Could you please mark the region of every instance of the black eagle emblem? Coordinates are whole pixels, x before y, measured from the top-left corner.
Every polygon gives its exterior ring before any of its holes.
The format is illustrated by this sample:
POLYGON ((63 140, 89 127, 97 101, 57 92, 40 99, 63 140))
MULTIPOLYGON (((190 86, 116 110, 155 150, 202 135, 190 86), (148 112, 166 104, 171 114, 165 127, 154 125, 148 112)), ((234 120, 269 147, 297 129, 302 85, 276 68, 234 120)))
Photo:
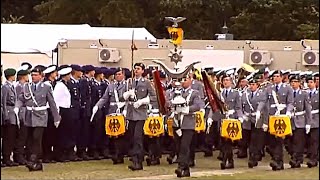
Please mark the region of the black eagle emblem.
POLYGON ((118 132, 120 128, 121 124, 120 124, 118 119, 111 119, 110 122, 109 127, 112 132, 118 132))
POLYGON ((152 134, 156 134, 160 129, 161 127, 160 123, 158 119, 151 119, 149 123, 149 129, 152 134))
POLYGON ((277 134, 283 134, 285 131, 287 126, 284 120, 282 119, 277 119, 276 121, 275 119, 274 128, 277 134))
POLYGON ((200 127, 202 123, 200 114, 196 114, 196 127, 200 127))
POLYGON ((240 130, 237 123, 235 122, 231 122, 230 124, 229 122, 227 129, 226 129, 228 133, 229 137, 235 138, 238 134, 240 130))

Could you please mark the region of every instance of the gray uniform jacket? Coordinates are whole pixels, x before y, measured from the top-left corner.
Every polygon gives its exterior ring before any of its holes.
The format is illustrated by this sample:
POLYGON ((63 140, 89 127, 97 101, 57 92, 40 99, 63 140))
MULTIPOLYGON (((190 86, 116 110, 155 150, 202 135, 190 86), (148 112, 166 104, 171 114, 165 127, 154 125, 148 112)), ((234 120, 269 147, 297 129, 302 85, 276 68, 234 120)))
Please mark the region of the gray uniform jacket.
POLYGON ((60 117, 53 96, 51 87, 46 84, 42 82, 39 82, 35 91, 32 87, 32 84, 29 83, 24 86, 24 89, 23 94, 20 95, 16 105, 19 109, 24 105, 27 107, 25 125, 28 127, 47 127, 48 117, 47 109, 46 107, 48 102, 49 106, 49 107, 52 113, 53 118, 54 122, 56 122, 60 121, 60 117), (35 103, 32 97, 31 98, 31 93, 33 94, 34 98, 36 102, 35 103), (31 92, 30 91, 28 86, 30 85, 31 87, 31 92), (40 106, 41 110, 36 110, 36 108, 39 108, 40 106), (29 109, 33 107, 35 108, 31 109, 29 109))
POLYGON ((229 118, 236 119, 243 116, 241 105, 241 99, 239 91, 238 91, 234 89, 229 90, 227 97, 225 93, 226 89, 223 89, 221 93, 225 103, 226 103, 228 110, 230 110, 235 112, 229 116, 229 118))
MULTIPOLYGON (((2 126, 4 119, 3 121, 4 117, 4 113, 2 103, 1 104, 1 118, 0 122, 1 120, 1 124, 2 126)), ((3 95, 2 91, 2 87, 3 87, 1 83, 1 100, 2 100, 3 95)), ((2 102, 3 101, 1 101, 1 102, 2 102)))
MULTIPOLYGON (((21 124, 25 124, 26 112, 26 108, 24 105, 20 107, 18 115, 20 123, 21 124)), ((18 98, 21 94, 23 94, 23 87, 28 83, 20 84, 22 83, 18 83, 16 86, 16 93, 18 98)))
MULTIPOLYGON (((250 90, 246 90, 246 91, 242 93, 241 99, 242 105, 243 114, 249 119, 244 121, 242 125, 242 128, 247 130, 251 130, 251 123, 256 123, 256 117, 255 113, 258 111, 260 111, 262 115, 264 113, 263 108, 265 107, 266 103, 266 91, 265 91, 261 89, 256 90, 258 91, 253 92, 253 97, 252 95, 252 91, 250 90)), ((260 118, 257 123, 256 126, 258 128, 262 128, 263 122, 264 124, 263 119, 260 118)))
MULTIPOLYGON (((144 78, 139 78, 137 85, 134 78, 131 83, 128 84, 129 89, 133 88, 134 90, 135 88, 135 93, 137 100, 145 98, 146 98, 148 95, 150 99, 150 103, 154 109, 155 108, 157 107, 157 100, 154 88, 152 86, 150 81, 144 78)), ((129 97, 129 102, 127 106, 127 110, 126 119, 135 121, 139 120, 143 121, 147 119, 148 115, 147 113, 149 106, 150 105, 142 105, 138 108, 137 109, 133 107, 134 100, 130 98, 129 97)))
POLYGON ((281 83, 283 84, 279 85, 279 89, 277 93, 276 90, 276 85, 272 85, 267 88, 267 111, 269 115, 273 115, 275 114, 277 109, 276 107, 272 107, 275 103, 274 99, 272 95, 272 90, 276 92, 279 103, 280 104, 285 104, 286 106, 286 108, 279 113, 282 114, 286 114, 286 112, 294 113, 293 112, 293 104, 294 100, 293 95, 293 89, 289 86, 287 84, 281 83))
MULTIPOLYGON (((195 128, 195 112, 199 111, 201 108, 201 104, 202 104, 199 92, 196 90, 192 90, 188 105, 189 107, 189 114, 184 115, 181 127, 181 129, 187 129, 194 130, 195 128)), ((186 99, 188 96, 191 90, 190 87, 186 92, 182 93, 182 97, 186 99)), ((178 114, 179 115, 175 115, 175 120, 176 118, 179 122, 181 120, 181 116, 178 114)), ((173 127, 179 127, 178 124, 174 123, 173 122, 173 127)), ((173 92, 172 90, 171 95, 172 93, 170 101, 171 100, 174 98, 173 96, 174 90, 173 92)))
POLYGON ((311 98, 310 95, 310 90, 308 93, 310 100, 312 108, 311 114, 312 114, 310 125, 311 125, 311 128, 319 128, 319 90, 316 90, 311 92, 311 98))
POLYGON ((205 96, 204 87, 203 83, 201 81, 197 80, 193 79, 195 80, 192 80, 191 89, 197 90, 199 93, 201 99, 204 100, 205 96))
MULTIPOLYGON (((115 92, 116 91, 118 95, 118 101, 120 102, 124 102, 123 95, 123 93, 127 91, 126 87, 126 81, 121 81, 118 87, 117 83, 118 82, 110 83, 106 89, 104 94, 102 97, 96 104, 99 108, 99 109, 106 105, 107 108, 108 106, 108 111, 107 109, 108 114, 116 113, 118 107, 116 103, 115 92)), ((122 110, 124 109, 119 109, 122 110)))
POLYGON ((307 92, 299 89, 299 90, 296 91, 296 97, 294 97, 294 104, 293 102, 294 108, 294 114, 291 119, 292 129, 299 128, 305 128, 306 123, 307 124, 310 125, 311 121, 311 111, 312 107, 311 106, 309 97, 307 92), (303 112, 302 114, 300 113, 303 112))
POLYGON ((17 99, 17 95, 13 83, 6 81, 3 86, 2 89, 2 94, 1 105, 3 108, 4 115, 3 120, 4 118, 4 124, 8 124, 17 125, 17 120, 16 116, 14 112, 15 104, 17 99))

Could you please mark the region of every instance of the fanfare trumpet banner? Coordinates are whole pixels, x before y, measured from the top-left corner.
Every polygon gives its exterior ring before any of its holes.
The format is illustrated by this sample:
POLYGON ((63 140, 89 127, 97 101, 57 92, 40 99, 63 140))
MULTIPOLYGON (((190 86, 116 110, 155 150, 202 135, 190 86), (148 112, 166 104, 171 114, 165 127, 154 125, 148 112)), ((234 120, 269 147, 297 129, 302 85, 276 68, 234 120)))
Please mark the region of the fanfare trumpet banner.
POLYGON ((242 139, 242 133, 241 122, 239 120, 235 119, 224 119, 222 120, 221 131, 221 137, 223 137, 229 139, 233 141, 242 139))
POLYGON ((289 116, 283 115, 277 115, 273 116, 270 116, 269 119, 269 130, 270 134, 275 136, 278 137, 283 138, 288 135, 291 135, 292 133, 291 122, 289 116))
POLYGON ((154 78, 153 80, 155 88, 157 99, 159 110, 160 113, 164 115, 165 114, 167 114, 168 108, 166 106, 166 101, 165 96, 164 89, 161 84, 160 78, 160 74, 158 70, 157 69, 153 71, 153 78, 154 78))
POLYGON ((114 113, 106 116, 105 126, 106 134, 112 137, 117 137, 124 134, 125 132, 126 127, 125 124, 125 119, 123 115, 121 114, 114 113))
POLYGON ((144 134, 150 137, 158 137, 164 134, 164 130, 163 117, 162 117, 158 115, 154 116, 149 116, 146 120, 144 124, 144 134))
POLYGON ((197 111, 195 114, 195 131, 198 133, 205 131, 205 127, 204 114, 202 111, 197 111))

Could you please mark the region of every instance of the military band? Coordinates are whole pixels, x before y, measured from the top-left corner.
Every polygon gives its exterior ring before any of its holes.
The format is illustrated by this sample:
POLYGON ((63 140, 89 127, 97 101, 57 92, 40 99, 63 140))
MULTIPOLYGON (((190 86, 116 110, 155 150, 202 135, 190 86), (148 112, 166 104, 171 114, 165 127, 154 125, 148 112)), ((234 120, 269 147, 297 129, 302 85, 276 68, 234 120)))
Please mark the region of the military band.
POLYGON ((168 153, 166 157, 169 164, 177 163, 176 173, 177 177, 190 177, 190 168, 195 165, 195 151, 203 151, 206 158, 212 156, 214 150, 219 150, 220 168, 225 169, 235 168, 233 148, 238 148, 237 158, 248 158, 248 168, 254 168, 263 159, 265 150, 270 153, 272 159, 270 166, 275 171, 284 169, 284 146, 291 158, 289 162, 291 168, 299 168, 305 162, 309 168, 318 166, 319 132, 319 73, 272 70, 262 68, 244 75, 240 70, 236 80, 235 70, 211 68, 199 70, 191 68, 181 74, 174 73, 165 69, 160 71, 159 79, 141 63, 136 63, 132 72, 125 68, 110 68, 87 65, 36 66, 32 69, 30 63, 23 63, 18 70, 10 68, 4 70, 5 81, 1 88, 1 106, 2 154, 1 165, 6 167, 24 165, 31 171, 43 170, 43 163, 111 159, 114 165, 123 163, 126 156, 130 157, 132 163, 128 168, 133 171, 142 170, 144 159, 147 165, 159 165, 164 151, 168 153), (160 104, 157 82, 161 87, 166 101, 164 105, 160 104))

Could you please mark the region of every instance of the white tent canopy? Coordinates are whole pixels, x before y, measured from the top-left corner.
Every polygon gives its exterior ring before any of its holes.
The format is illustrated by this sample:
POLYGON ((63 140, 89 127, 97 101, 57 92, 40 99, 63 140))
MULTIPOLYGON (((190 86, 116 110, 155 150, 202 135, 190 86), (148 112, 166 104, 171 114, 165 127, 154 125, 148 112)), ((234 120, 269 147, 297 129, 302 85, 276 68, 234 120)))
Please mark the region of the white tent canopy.
POLYGON ((154 36, 144 28, 127 28, 105 27, 92 27, 88 24, 78 25, 67 25, 45 24, 1 24, 1 52, 20 53, 44 53, 51 57, 52 49, 55 49, 60 39, 75 40, 91 40, 102 39, 125 40, 131 40, 133 31, 134 31, 134 40, 157 40, 154 36))

